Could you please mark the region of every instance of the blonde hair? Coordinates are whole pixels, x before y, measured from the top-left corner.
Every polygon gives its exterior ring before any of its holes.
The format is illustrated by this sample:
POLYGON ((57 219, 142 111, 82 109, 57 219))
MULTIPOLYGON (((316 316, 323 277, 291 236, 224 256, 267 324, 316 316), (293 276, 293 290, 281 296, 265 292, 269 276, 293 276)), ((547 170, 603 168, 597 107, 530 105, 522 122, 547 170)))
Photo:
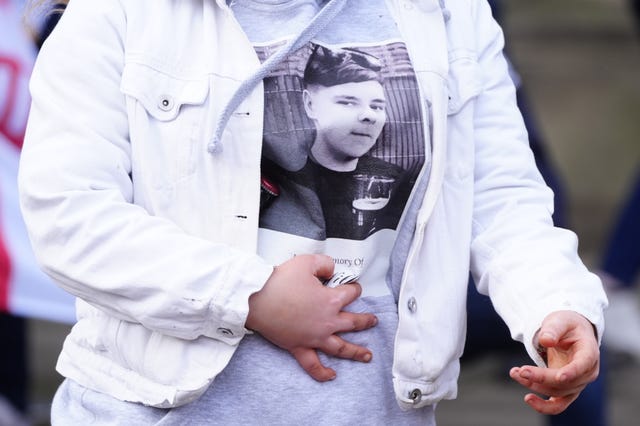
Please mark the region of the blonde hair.
POLYGON ((56 13, 62 13, 70 0, 27 0, 24 12, 25 21, 31 21, 33 18, 47 16, 56 13))
POLYGON ((39 43, 42 41, 40 36, 41 30, 39 23, 40 23, 51 14, 61 14, 70 0, 28 0, 24 9, 23 20, 23 24, 26 30, 35 43, 39 43))
POLYGON ((57 5, 65 5, 67 4, 69 0, 31 0, 27 3, 29 4, 29 8, 33 8, 33 7, 37 8, 46 7, 50 9, 55 9, 57 5))

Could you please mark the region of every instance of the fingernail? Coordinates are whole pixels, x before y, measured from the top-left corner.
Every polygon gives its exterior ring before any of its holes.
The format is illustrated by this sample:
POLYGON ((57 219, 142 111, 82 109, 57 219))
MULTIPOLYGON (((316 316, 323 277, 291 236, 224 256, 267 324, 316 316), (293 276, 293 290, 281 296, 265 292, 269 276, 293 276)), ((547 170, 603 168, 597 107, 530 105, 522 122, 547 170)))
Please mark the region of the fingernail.
POLYGON ((363 359, 362 357, 363 362, 369 362, 372 358, 372 354, 370 353, 366 353, 363 357, 363 359))
POLYGON ((528 370, 523 370, 522 372, 521 370, 520 376, 525 379, 530 379, 531 377, 531 372, 528 370))
POLYGON ((547 339, 555 340, 556 338, 554 334, 550 332, 546 331, 542 333, 541 337, 543 337, 547 339))
POLYGON ((559 377, 559 381, 562 383, 566 382, 568 380, 568 376, 565 374, 563 374, 559 377))

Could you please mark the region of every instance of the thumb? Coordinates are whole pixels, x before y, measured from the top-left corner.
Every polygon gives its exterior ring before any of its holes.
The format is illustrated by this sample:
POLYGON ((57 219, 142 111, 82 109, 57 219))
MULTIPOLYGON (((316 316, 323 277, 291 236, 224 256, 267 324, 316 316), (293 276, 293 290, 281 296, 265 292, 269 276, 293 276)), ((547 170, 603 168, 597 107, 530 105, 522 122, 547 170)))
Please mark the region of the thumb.
POLYGON ((556 345, 560 339, 567 331, 567 326, 568 322, 563 318, 561 313, 556 312, 546 316, 538 333, 538 342, 543 346, 548 348, 556 345))
POLYGON ((330 278, 333 275, 335 264, 332 258, 328 256, 319 254, 312 255, 312 271, 313 275, 321 279, 321 280, 330 278))

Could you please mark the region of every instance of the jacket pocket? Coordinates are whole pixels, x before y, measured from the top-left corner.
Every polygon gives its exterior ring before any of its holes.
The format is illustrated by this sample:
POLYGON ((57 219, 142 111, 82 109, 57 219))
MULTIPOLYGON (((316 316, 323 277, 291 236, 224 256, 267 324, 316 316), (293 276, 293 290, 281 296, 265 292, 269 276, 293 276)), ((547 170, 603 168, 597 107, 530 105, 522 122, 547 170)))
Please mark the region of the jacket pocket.
POLYGON ((474 132, 475 99, 480 95, 482 88, 481 70, 474 53, 463 49, 460 49, 449 53, 451 62, 447 79, 448 103, 447 111, 448 117, 448 129, 449 141, 447 150, 448 154, 446 177, 451 190, 462 190, 468 184, 464 183, 472 177, 474 156, 475 130, 474 132))
POLYGON ((148 65, 137 63, 127 63, 124 68, 120 88, 127 97, 127 111, 130 123, 131 151, 134 185, 138 177, 138 184, 148 185, 156 189, 172 188, 178 181, 192 174, 195 170, 197 148, 205 116, 205 106, 210 90, 210 78, 205 74, 194 76, 178 76, 168 74, 148 65))
POLYGON ((458 52, 455 54, 450 53, 451 60, 447 82, 447 88, 449 96, 448 113, 450 115, 459 113, 468 102, 480 94, 481 88, 480 68, 474 56, 468 52, 458 52))
POLYGON ((119 368, 114 369, 119 380, 125 381, 132 392, 138 394, 145 403, 157 406, 182 404, 204 392, 213 379, 227 364, 236 347, 213 339, 202 337, 192 340, 186 340, 165 335, 159 332, 150 330, 139 324, 106 316, 100 323, 100 354, 115 363, 119 368), (145 388, 151 383, 168 387, 174 400, 162 401, 149 401, 149 394, 145 388))

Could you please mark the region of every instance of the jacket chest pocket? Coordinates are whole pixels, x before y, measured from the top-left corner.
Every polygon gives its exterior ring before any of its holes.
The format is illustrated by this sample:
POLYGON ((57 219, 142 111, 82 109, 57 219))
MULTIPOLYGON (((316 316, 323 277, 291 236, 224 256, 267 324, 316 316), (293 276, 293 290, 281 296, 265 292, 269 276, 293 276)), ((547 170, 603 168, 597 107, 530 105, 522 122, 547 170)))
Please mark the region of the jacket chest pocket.
POLYGON ((448 115, 458 114, 471 100, 479 95, 481 91, 481 85, 480 68, 475 57, 471 54, 462 54, 458 53, 457 55, 451 55, 450 60, 449 71, 447 79, 447 88, 449 96, 448 115))
POLYGON ((196 148, 201 145, 206 114, 205 102, 210 90, 210 82, 208 76, 196 77, 179 77, 165 73, 146 65, 135 63, 127 63, 124 68, 121 83, 121 90, 127 97, 127 107, 129 116, 131 149, 134 184, 144 184, 156 189, 171 189, 181 180, 193 174, 196 164, 196 156, 201 151, 196 148))
POLYGON ((463 181, 472 176, 475 145, 474 147, 475 135, 474 128, 475 100, 482 91, 482 83, 479 64, 473 55, 464 53, 452 56, 450 51, 451 59, 447 81, 448 101, 447 111, 448 117, 448 133, 449 139, 448 150, 448 174, 456 177, 455 181, 463 181))

